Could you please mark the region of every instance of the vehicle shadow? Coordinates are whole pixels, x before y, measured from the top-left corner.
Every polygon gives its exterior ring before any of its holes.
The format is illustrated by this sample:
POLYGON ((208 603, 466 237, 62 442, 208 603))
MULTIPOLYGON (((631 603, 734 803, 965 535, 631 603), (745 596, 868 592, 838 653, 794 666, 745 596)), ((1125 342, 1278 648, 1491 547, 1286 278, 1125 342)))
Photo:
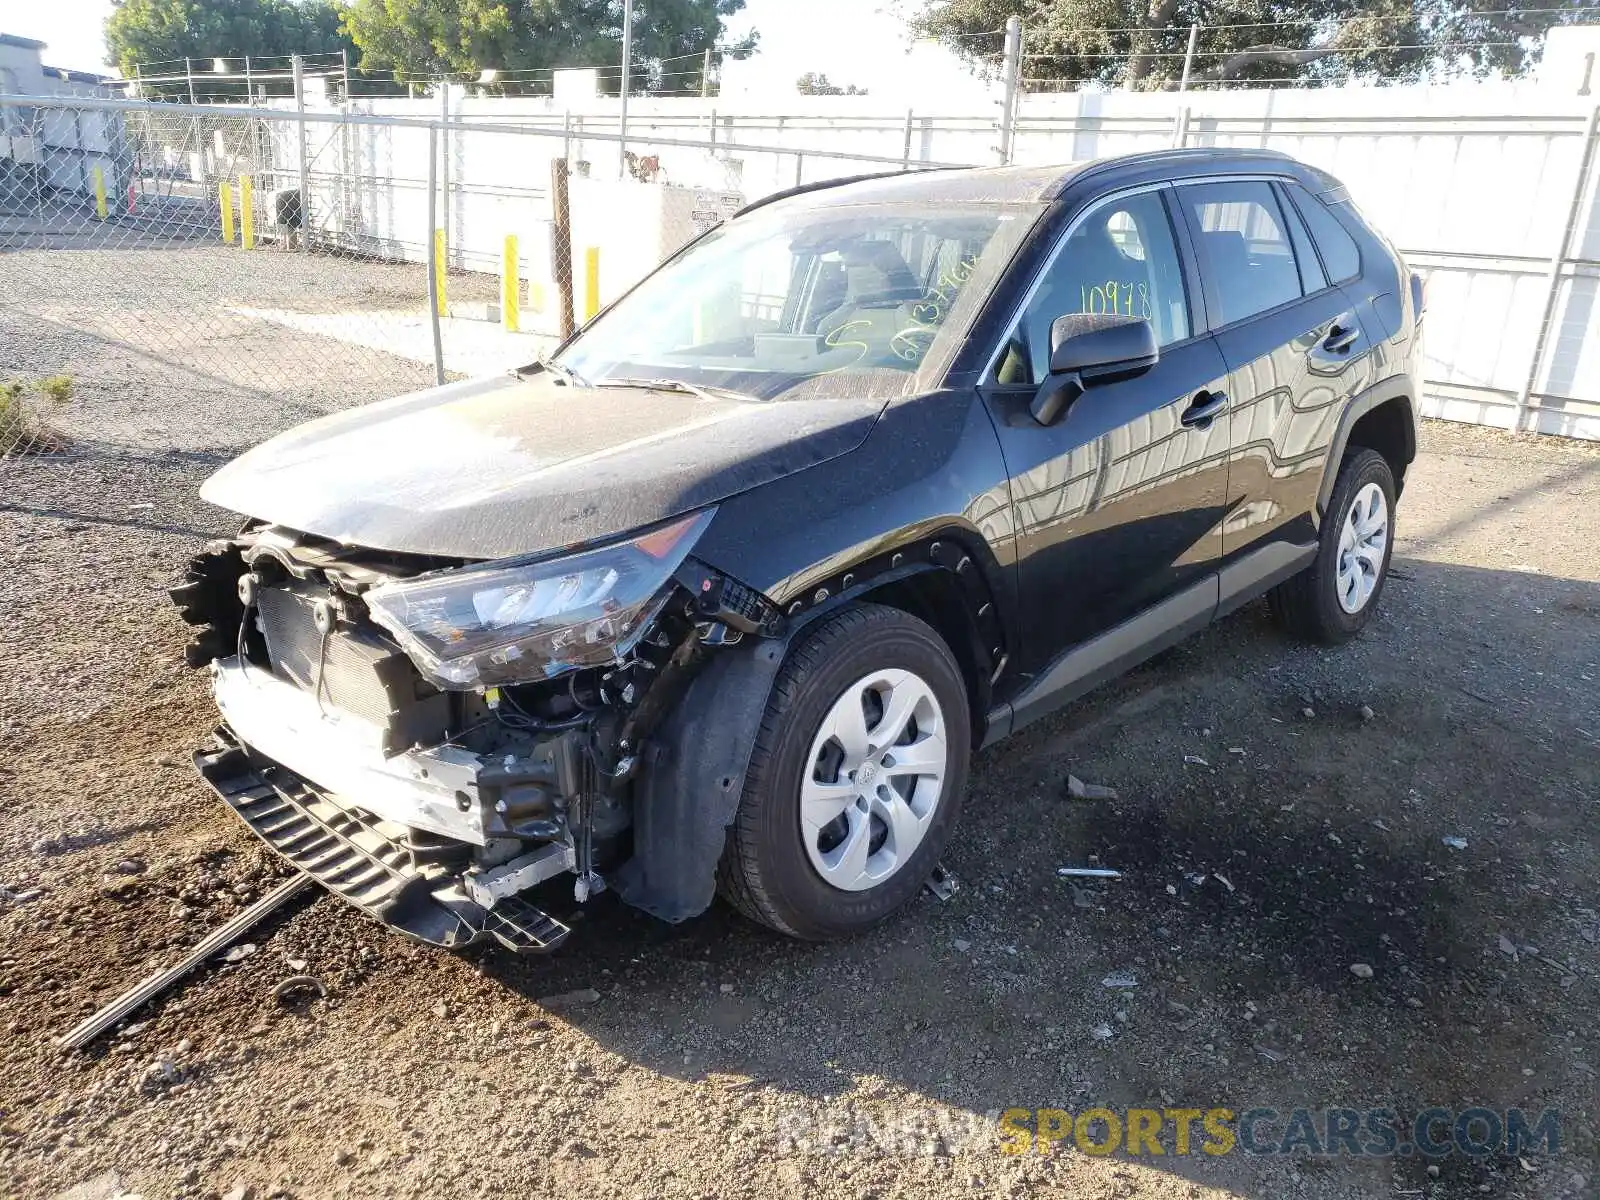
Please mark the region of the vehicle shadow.
MULTIPOLYGON (((1257 604, 977 758, 959 830, 944 859, 962 885, 949 902, 925 894, 882 928, 845 944, 803 945, 761 931, 722 907, 671 928, 604 898, 582 914, 566 947, 547 960, 483 954, 482 971, 527 1001, 530 1018, 566 1021, 627 1062, 676 1079, 754 1080, 796 1106, 811 1128, 883 1097, 978 1115, 1013 1107, 1366 1108, 1558 1107, 1572 1129, 1592 1120, 1593 1090, 1581 1050, 1600 975, 1591 896, 1596 844, 1586 813, 1600 796, 1600 583, 1397 558, 1380 615, 1358 641, 1336 650, 1300 646, 1279 635, 1257 604), (1122 879, 1090 886, 1057 876, 1057 867, 1094 861, 1122 870, 1122 879), (1067 773, 1117 789, 1118 799, 1091 803, 1066 798, 1067 773), (541 1006, 541 999, 589 987, 602 994, 591 1004, 541 1006)), ((1418 1156, 1362 1162, 1297 1155, 1294 1170, 1367 1173, 1357 1191, 1432 1188, 1428 1195, 1515 1194, 1521 1165, 1503 1156, 1446 1159, 1435 1178, 1418 1156)), ((1143 1165, 1264 1199, 1284 1184, 1263 1162, 1167 1154, 1143 1165)))

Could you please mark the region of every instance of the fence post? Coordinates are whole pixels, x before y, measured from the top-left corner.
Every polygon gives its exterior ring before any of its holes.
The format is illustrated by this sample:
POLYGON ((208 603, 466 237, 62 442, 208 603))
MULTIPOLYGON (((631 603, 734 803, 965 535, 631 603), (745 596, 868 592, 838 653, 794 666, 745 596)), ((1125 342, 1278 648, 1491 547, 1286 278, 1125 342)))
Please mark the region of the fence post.
POLYGON ((197 103, 194 79, 190 57, 185 56, 184 60, 189 102, 191 106, 197 103))
POLYGON ((428 275, 427 286, 434 365, 435 384, 442 385, 445 381, 438 291, 435 283, 439 266, 437 259, 438 242, 437 232, 439 127, 429 125, 429 157, 427 198, 427 261, 428 275))
POLYGON ((449 161, 450 145, 448 130, 450 119, 450 85, 447 78, 440 84, 441 98, 441 128, 439 156, 441 160, 442 199, 442 223, 430 226, 435 229, 442 227, 446 229, 450 227, 451 214, 450 191, 450 165, 449 161))
POLYGON ((297 115, 296 136, 296 155, 298 170, 299 226, 302 252, 310 253, 309 166, 307 154, 303 57, 296 53, 291 58, 293 82, 297 115))
POLYGON ((1191 74, 1192 64, 1196 46, 1199 25, 1192 23, 1190 27, 1179 87, 1179 94, 1186 93, 1191 74))
POLYGON ((1008 165, 1012 158, 1015 115, 1020 81, 1021 59, 1021 18, 1014 15, 1007 18, 1005 29, 1004 53, 1002 69, 1003 79, 1002 108, 999 126, 999 143, 996 149, 998 165, 1008 165))
POLYGON ((1178 109, 1175 119, 1173 138, 1172 144, 1174 148, 1183 148, 1186 144, 1190 113, 1190 108, 1185 104, 1178 109))
POLYGON ((563 341, 571 337, 575 328, 573 294, 572 252, 568 179, 569 172, 567 159, 553 159, 551 164, 552 236, 551 259, 557 296, 560 335, 563 341))
POLYGON ((708 98, 710 79, 712 50, 708 47, 703 53, 702 72, 700 95, 702 99, 708 98))
POLYGON ((255 102, 255 95, 253 85, 252 70, 249 55, 244 55, 244 70, 246 86, 246 103, 252 106, 255 102))
POLYGON ((623 20, 621 54, 622 54, 620 92, 618 180, 627 177, 627 143, 628 97, 631 81, 631 58, 633 15, 633 0, 622 0, 623 20))
POLYGON ((908 108, 904 126, 902 163, 902 170, 909 170, 911 161, 912 151, 914 116, 914 108, 908 108))
POLYGON ((1560 291, 1562 271, 1568 256, 1568 249, 1577 225, 1595 157, 1597 134, 1600 129, 1600 104, 1591 109, 1585 126, 1576 177, 1572 192, 1566 221, 1551 260, 1546 280, 1546 291, 1542 314, 1527 376, 1518 394, 1512 432, 1522 432, 1532 405, 1532 392, 1537 383, 1551 338, 1550 332, 1560 291))

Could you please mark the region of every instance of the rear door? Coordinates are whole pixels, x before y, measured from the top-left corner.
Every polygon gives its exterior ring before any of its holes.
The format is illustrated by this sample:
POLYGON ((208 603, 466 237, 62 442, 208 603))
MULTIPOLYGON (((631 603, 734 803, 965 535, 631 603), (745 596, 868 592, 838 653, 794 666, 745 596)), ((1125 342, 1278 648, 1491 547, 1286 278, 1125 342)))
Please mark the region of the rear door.
POLYGON ((1167 187, 1154 187, 1108 197, 1089 209, 1066 231, 1026 301, 983 389, 996 419, 1011 486, 1018 542, 1018 577, 1023 621, 1022 672, 1034 673, 1066 651, 1176 596, 1185 631, 1208 622, 1216 609, 1216 573, 1222 545, 1217 532, 1225 503, 1229 423, 1211 400, 1224 386, 1225 363, 1214 341, 1201 332, 1178 246, 1167 187), (1028 407, 1048 367, 1050 326, 1061 314, 1114 313, 1150 319, 1160 347, 1160 361, 1142 376, 1089 388, 1052 426, 1035 423, 1028 407))
POLYGON ((1226 364, 1231 444, 1222 539, 1221 609, 1225 610, 1302 565, 1317 536, 1314 507, 1330 442, 1345 403, 1370 380, 1369 336, 1361 324, 1354 299, 1330 279, 1298 213, 1277 184, 1267 179, 1233 179, 1180 185, 1175 191, 1200 267, 1214 336, 1226 364))

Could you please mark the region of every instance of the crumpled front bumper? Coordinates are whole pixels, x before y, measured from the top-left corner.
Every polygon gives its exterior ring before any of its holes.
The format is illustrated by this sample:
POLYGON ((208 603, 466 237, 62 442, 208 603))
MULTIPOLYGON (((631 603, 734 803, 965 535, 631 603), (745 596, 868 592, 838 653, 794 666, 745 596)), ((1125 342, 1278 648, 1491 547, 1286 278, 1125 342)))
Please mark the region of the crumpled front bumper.
MULTIPOLYGON (((332 892, 400 932, 438 948, 459 949, 488 937, 518 953, 554 950, 570 932, 565 924, 515 895, 485 896, 489 876, 473 875, 470 888, 458 863, 439 862, 435 845, 419 845, 415 829, 481 845, 484 839, 475 780, 478 757, 455 748, 415 751, 385 759, 373 738, 377 732, 345 713, 329 718, 319 712, 313 697, 258 668, 241 668, 236 658, 213 664, 213 690, 227 723, 216 731, 217 749, 198 752, 193 760, 202 778, 266 844, 332 892)), ((565 848, 552 846, 514 864, 532 880, 567 869, 565 848)))

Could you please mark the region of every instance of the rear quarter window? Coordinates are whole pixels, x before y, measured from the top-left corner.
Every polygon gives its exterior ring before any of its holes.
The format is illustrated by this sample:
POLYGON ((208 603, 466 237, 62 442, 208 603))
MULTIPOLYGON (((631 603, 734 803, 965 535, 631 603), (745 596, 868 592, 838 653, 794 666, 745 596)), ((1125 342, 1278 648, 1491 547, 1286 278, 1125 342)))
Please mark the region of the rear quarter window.
POLYGON ((1322 201, 1297 184, 1289 183, 1287 189, 1300 212, 1320 253, 1328 278, 1335 283, 1345 282, 1359 274, 1361 265, 1359 251, 1354 240, 1322 201))

